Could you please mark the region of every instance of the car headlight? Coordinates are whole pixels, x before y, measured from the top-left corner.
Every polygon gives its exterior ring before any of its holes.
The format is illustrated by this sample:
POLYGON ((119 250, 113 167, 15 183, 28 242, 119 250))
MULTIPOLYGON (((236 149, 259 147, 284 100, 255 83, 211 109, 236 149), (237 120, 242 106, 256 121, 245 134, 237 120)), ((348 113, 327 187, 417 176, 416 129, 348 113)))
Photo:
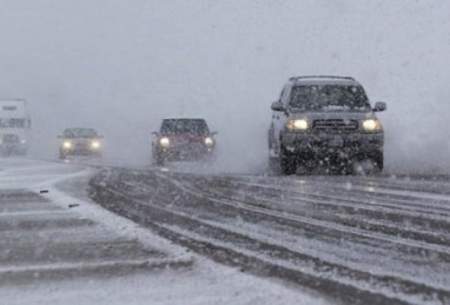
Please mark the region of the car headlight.
POLYGON ((161 139, 160 137, 159 143, 161 147, 166 148, 170 146, 170 139, 167 137, 162 137, 161 139))
POLYGON ((72 147, 72 143, 69 141, 64 141, 63 144, 63 148, 67 149, 71 149, 72 147))
POLYGON ((91 148, 94 149, 99 149, 101 147, 101 143, 98 141, 92 141, 91 144, 91 148))
POLYGON ((367 119, 362 122, 362 126, 364 130, 365 131, 370 132, 374 132, 379 131, 383 128, 382 127, 380 123, 377 119, 367 119))
POLYGON ((210 147, 214 145, 214 140, 210 137, 206 137, 204 140, 205 145, 210 147))
POLYGON ((292 131, 296 131, 295 130, 299 131, 303 131, 308 129, 309 127, 308 121, 304 119, 297 119, 295 120, 289 120, 287 124, 287 128, 292 131))

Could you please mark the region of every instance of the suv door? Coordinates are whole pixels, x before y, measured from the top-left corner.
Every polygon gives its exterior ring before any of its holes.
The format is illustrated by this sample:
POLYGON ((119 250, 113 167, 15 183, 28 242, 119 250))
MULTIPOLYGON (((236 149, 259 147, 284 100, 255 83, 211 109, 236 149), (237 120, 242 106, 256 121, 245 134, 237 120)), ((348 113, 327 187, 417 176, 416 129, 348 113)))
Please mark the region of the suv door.
MULTIPOLYGON (((286 124, 288 116, 286 112, 280 111, 272 111, 272 123, 271 127, 273 131, 272 130, 271 139, 272 143, 271 145, 271 149, 274 157, 278 157, 280 150, 280 134, 286 124)), ((288 102, 291 89, 291 85, 286 85, 283 89, 280 95, 280 100, 286 109, 287 109, 288 102)))

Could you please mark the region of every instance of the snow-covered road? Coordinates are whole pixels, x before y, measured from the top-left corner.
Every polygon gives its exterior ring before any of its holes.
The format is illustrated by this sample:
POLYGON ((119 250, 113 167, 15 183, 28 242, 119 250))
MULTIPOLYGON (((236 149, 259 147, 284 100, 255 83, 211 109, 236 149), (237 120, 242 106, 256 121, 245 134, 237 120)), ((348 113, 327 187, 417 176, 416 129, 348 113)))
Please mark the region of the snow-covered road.
POLYGON ((310 291, 278 281, 243 273, 239 267, 230 268, 213 262, 206 258, 191 253, 189 249, 175 245, 132 222, 103 209, 91 201, 87 196, 89 178, 96 173, 96 169, 86 165, 68 164, 22 159, 1 159, 0 167, 0 304, 207 304, 329 304, 325 299, 310 291))
POLYGON ((249 272, 265 276, 272 276, 311 288, 348 304, 450 304, 450 211, 450 184, 446 179, 438 181, 389 177, 336 177, 332 176, 282 177, 195 174, 165 169, 133 170, 120 169, 107 169, 93 179, 91 196, 107 208, 152 228, 163 236, 225 264, 237 265, 249 272))

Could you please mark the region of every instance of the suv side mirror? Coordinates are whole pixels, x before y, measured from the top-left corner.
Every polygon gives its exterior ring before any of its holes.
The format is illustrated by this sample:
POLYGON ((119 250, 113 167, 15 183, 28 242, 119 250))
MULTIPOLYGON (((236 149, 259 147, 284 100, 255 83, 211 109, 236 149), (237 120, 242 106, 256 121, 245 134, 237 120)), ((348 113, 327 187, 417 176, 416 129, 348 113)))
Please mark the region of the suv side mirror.
POLYGON ((371 109, 375 112, 381 112, 386 110, 387 108, 387 106, 385 102, 376 102, 373 109, 371 109))
POLYGON ((281 112, 286 110, 282 102, 280 101, 276 101, 272 103, 271 108, 274 112, 275 111, 281 112))

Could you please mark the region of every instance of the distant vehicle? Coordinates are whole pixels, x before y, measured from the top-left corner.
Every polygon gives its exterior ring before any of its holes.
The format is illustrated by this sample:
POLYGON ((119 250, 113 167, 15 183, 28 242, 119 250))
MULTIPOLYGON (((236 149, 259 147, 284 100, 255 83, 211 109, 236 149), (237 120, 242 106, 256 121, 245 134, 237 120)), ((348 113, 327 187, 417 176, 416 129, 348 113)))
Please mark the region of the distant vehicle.
POLYGON ((186 118, 163 119, 159 132, 154 132, 155 137, 152 144, 152 148, 153 158, 156 164, 163 165, 165 161, 200 160, 210 159, 213 155, 216 147, 216 141, 214 137, 217 133, 210 131, 206 122, 204 119, 186 118))
POLYGON ((0 101, 0 153, 3 155, 25 155, 28 153, 31 125, 31 121, 27 109, 27 104, 25 100, 19 99, 4 99, 0 101))
POLYGON ((64 159, 70 156, 95 156, 100 157, 102 156, 103 146, 102 140, 104 136, 100 136, 95 129, 89 128, 68 128, 63 131, 62 135, 58 136, 61 140, 59 151, 59 155, 60 159, 64 159))
POLYGON ((383 168, 384 160, 383 152, 384 134, 382 126, 374 113, 386 110, 386 104, 378 101, 372 109, 364 89, 354 78, 334 76, 301 76, 290 78, 283 88, 279 99, 272 104, 272 120, 269 131, 268 137, 271 165, 280 169, 283 174, 294 174, 300 166, 308 171, 321 164, 341 173, 353 173, 356 169, 354 164, 367 164, 368 173, 380 172, 383 168))

